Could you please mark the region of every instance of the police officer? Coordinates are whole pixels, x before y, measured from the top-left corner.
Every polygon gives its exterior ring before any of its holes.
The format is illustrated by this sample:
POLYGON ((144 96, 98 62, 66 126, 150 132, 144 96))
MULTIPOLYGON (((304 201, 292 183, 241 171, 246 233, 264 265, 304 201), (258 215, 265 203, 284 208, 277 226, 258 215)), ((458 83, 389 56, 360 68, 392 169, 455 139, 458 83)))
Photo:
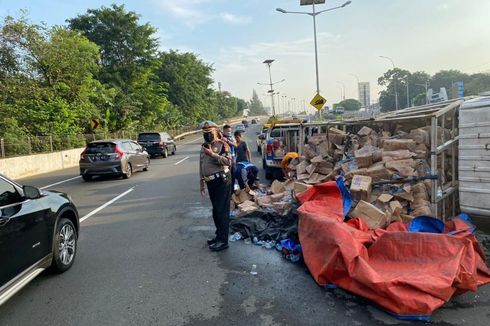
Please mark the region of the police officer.
POLYGON ((200 158, 200 190, 203 197, 205 196, 205 186, 207 186, 208 191, 213 208, 212 212, 214 223, 216 227, 216 237, 208 240, 209 249, 212 251, 220 251, 228 248, 229 222, 231 191, 230 193, 231 181, 230 168, 232 161, 228 145, 224 139, 216 124, 210 122, 206 122, 203 127, 203 132, 204 142, 201 147, 200 158))

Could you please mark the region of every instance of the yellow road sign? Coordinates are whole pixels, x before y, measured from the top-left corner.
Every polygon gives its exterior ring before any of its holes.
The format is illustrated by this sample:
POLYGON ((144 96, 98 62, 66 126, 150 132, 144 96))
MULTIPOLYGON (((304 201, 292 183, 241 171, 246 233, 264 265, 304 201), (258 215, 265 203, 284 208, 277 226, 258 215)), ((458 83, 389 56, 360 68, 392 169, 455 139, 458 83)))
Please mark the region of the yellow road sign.
POLYGON ((321 110, 327 102, 328 101, 319 94, 315 94, 317 95, 312 99, 313 100, 309 103, 318 110, 321 110))
POLYGON ((100 120, 97 118, 92 118, 91 121, 91 126, 93 130, 94 128, 94 130, 98 128, 100 124, 100 120))

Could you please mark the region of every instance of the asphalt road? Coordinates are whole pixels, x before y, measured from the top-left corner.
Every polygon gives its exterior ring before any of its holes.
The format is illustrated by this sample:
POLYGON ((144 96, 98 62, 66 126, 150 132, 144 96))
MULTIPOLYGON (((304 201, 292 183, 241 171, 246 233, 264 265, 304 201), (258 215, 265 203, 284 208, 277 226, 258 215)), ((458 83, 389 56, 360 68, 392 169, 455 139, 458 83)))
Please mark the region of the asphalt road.
MULTIPOLYGON (((287 262, 276 252, 240 242, 231 244, 230 249, 220 253, 211 253, 205 244, 206 238, 214 233, 209 200, 200 198, 198 183, 198 155, 200 139, 195 136, 184 140, 179 144, 177 154, 166 159, 154 159, 149 171, 134 174, 130 180, 107 179, 86 183, 80 179, 76 168, 19 181, 26 184, 64 191, 71 195, 84 219, 75 263, 69 271, 61 275, 42 274, 0 308, 0 325, 265 325, 386 325, 411 324, 397 320, 364 300, 340 290, 326 290, 318 287, 305 268, 287 262), (249 272, 253 263, 257 265, 258 275, 253 277, 249 272)), ((478 291, 456 298, 434 314, 432 323, 438 325, 489 325, 490 286, 486 286, 478 291)), ((259 126, 251 126, 246 135, 246 139, 253 150, 256 163, 261 163, 254 143, 259 126)))

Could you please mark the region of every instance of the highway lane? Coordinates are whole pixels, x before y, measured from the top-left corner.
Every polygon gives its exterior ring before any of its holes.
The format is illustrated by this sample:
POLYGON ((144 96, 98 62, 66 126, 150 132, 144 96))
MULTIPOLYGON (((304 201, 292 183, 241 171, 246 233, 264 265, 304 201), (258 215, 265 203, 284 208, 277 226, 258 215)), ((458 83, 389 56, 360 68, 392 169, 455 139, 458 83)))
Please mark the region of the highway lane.
MULTIPOLYGON (((74 179, 53 187, 71 194, 83 217, 132 188, 124 197, 104 208, 83 222, 76 262, 70 271, 61 275, 43 274, 0 308, 0 325, 317 325, 321 324, 344 325, 367 325, 398 324, 399 322, 360 299, 339 290, 329 291, 319 288, 304 268, 286 262, 275 252, 242 243, 232 243, 229 250, 219 253, 210 253, 204 241, 214 232, 210 211, 210 200, 200 198, 198 186, 198 155, 200 138, 195 137, 181 141, 177 155, 166 159, 153 159, 150 171, 137 173, 129 180, 109 179, 90 182, 74 179), (259 274, 255 276, 248 274, 253 263, 257 265, 259 274)), ((437 312, 434 319, 441 324, 460 324, 463 317, 471 325, 478 325, 487 318, 489 297, 487 287, 480 290, 477 298, 474 294, 458 298, 455 304, 437 312)), ((21 180, 22 183, 44 186, 76 177, 78 169, 68 169, 57 173, 21 180)), ((254 154, 254 162, 261 162, 254 145, 257 127, 253 125, 244 136, 254 154)))

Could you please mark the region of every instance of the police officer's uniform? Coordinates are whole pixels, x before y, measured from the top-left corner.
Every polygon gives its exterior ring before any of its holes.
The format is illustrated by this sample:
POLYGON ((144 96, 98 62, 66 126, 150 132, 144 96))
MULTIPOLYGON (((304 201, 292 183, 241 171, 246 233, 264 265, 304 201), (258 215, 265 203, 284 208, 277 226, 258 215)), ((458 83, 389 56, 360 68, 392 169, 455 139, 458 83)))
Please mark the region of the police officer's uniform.
MULTIPOLYGON (((210 143, 206 142, 201 146, 200 161, 200 185, 202 190, 207 186, 210 198, 213 208, 212 212, 213 218, 216 228, 216 239, 208 240, 209 248, 214 251, 224 250, 228 247, 230 205, 231 194, 230 190, 231 182, 230 167, 232 163, 228 145, 220 140, 216 139, 210 143), (210 157, 204 152, 207 147, 211 149, 213 153, 210 157)), ((212 132, 212 128, 218 128, 214 125, 206 125, 202 128, 204 134, 212 132)))

